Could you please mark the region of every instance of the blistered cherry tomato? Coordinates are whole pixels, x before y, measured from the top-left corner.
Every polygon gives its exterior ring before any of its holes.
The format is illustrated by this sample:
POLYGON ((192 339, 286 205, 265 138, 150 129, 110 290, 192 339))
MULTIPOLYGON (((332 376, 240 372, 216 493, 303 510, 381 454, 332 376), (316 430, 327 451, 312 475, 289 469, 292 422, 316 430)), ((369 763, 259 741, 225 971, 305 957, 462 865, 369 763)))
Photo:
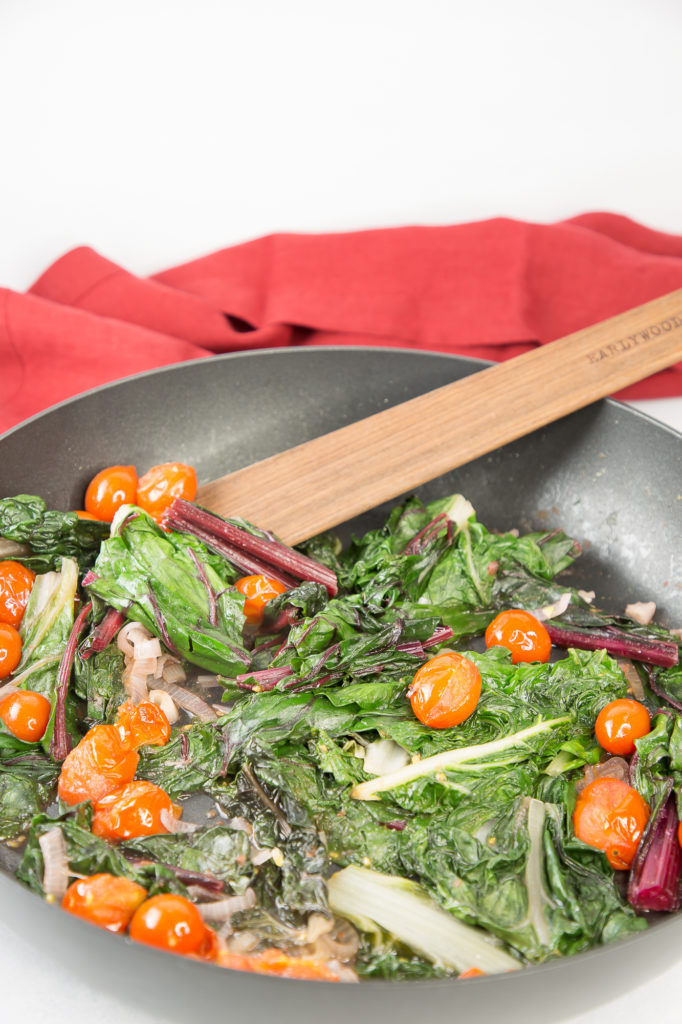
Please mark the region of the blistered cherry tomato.
POLYGON ((158 521, 176 497, 188 501, 193 501, 197 491, 197 481, 195 468, 181 463, 169 462, 152 467, 139 479, 136 503, 158 521))
POLYGON ((479 670, 472 661, 455 652, 446 652, 436 656, 422 665, 415 675, 407 694, 410 700, 415 716, 424 724, 434 728, 448 728, 458 725, 470 716, 476 707, 481 691, 481 678, 479 670))
POLYGON ((484 976, 485 972, 476 967, 472 967, 460 973, 458 976, 459 979, 466 979, 484 976))
POLYGON ((198 909, 188 900, 182 896, 171 894, 158 894, 148 899, 136 910, 130 923, 129 934, 133 940, 164 950, 178 954, 199 956, 211 960, 216 954, 215 933, 205 925, 198 909))
POLYGON ((90 799, 94 803, 122 785, 132 780, 137 768, 139 756, 121 736, 117 727, 112 725, 99 725, 92 728, 64 760, 58 783, 58 795, 65 803, 74 804, 90 799))
POLYGON ((20 662, 22 645, 21 636, 15 627, 7 623, 0 622, 0 679, 5 678, 15 671, 20 662))
POLYGON ((141 701, 137 706, 130 701, 126 701, 118 710, 116 724, 125 743, 137 751, 142 745, 153 745, 162 746, 166 744, 170 737, 171 728, 167 716, 161 707, 150 701, 141 701))
POLYGON ((147 890, 130 879, 105 873, 100 873, 77 880, 69 886, 62 901, 62 908, 68 912, 113 933, 121 933, 125 932, 136 909, 143 903, 147 896, 147 890))
POLYGON ((638 792, 623 781, 613 778, 599 778, 588 784, 579 794, 573 814, 573 824, 576 837, 587 844, 603 851, 614 869, 626 870, 631 867, 639 842, 650 815, 650 808, 638 792))
POLYGON ((111 522, 120 507, 125 504, 134 503, 136 499, 138 480, 136 471, 134 466, 113 466, 102 470, 93 478, 87 488, 85 496, 85 510, 99 520, 106 522, 111 522))
POLYGON ((286 591, 287 587, 278 581, 264 575, 251 575, 236 580, 235 587, 245 596, 244 609, 247 624, 257 626, 262 622, 265 605, 272 599, 286 591))
POLYGON ((11 560, 0 561, 0 622, 6 623, 16 628, 20 625, 35 579, 35 573, 18 562, 11 560))
POLYGON ((551 642, 548 632, 542 623, 529 612, 519 609, 513 609, 499 613, 488 626, 485 633, 486 647, 501 646, 507 648, 512 654, 512 660, 514 664, 521 662, 548 662, 551 650, 551 642))
POLYGON ((20 740, 31 743, 39 741, 45 733, 51 712, 51 703, 47 698, 37 692, 17 690, 0 700, 0 718, 10 732, 20 740))
POLYGON ((650 731, 650 717, 646 708, 640 703, 631 699, 626 698, 612 701, 603 708, 596 719, 595 732, 597 740, 604 750, 615 755, 629 755, 635 752, 635 740, 647 735, 650 731))
POLYGON ((340 981, 339 977, 322 958, 293 956, 273 947, 254 954, 245 954, 233 953, 223 949, 219 951, 217 959, 218 965, 226 968, 290 978, 319 981, 340 981))
POLYGON ((161 812, 165 811, 175 817, 180 817, 180 808, 172 802, 164 790, 148 781, 137 780, 129 782, 110 793, 95 803, 92 824, 92 830, 94 834, 113 842, 148 835, 167 833, 169 829, 161 822, 161 812))
POLYGON ((75 514, 79 517, 77 518, 88 521, 99 521, 96 516, 91 513, 84 510, 74 510, 75 514))

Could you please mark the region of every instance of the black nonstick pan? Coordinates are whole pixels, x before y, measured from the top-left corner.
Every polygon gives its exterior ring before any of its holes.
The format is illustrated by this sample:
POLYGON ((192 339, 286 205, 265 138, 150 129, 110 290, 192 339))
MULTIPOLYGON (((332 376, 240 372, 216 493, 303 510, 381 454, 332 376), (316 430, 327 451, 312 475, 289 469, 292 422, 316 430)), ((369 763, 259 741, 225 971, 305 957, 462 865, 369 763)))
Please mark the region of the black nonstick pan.
MULTIPOLYGON (((103 465, 133 463, 142 471, 156 463, 175 459, 195 465, 201 483, 482 368, 479 361, 403 350, 344 348, 283 349, 211 358, 148 373, 90 392, 36 417, 0 438, 0 494, 39 493, 55 508, 80 508, 86 483, 103 465)), ((10 880, 16 852, 0 847, 2 913, 21 938, 53 957, 64 971, 96 979, 103 993, 131 992, 136 1006, 169 1021, 219 1019, 331 1024, 388 1018, 396 1022, 441 1022, 472 1012, 477 1020, 550 1024, 595 1006, 643 983, 678 960, 682 933, 682 914, 655 923, 649 930, 615 945, 512 974, 474 980, 334 985, 273 979, 224 970, 159 953, 102 932, 49 907, 10 880)), ((679 434, 618 403, 605 400, 426 485, 420 493, 429 498, 460 490, 472 502, 480 519, 493 529, 562 529, 580 541, 584 553, 572 571, 570 583, 596 591, 596 605, 616 611, 637 600, 657 602, 657 620, 668 626, 682 626, 682 464, 679 434)), ((378 523, 386 509, 377 509, 343 528, 346 537, 378 523)), ((476 422, 465 422, 461 429, 474 432, 476 422)))

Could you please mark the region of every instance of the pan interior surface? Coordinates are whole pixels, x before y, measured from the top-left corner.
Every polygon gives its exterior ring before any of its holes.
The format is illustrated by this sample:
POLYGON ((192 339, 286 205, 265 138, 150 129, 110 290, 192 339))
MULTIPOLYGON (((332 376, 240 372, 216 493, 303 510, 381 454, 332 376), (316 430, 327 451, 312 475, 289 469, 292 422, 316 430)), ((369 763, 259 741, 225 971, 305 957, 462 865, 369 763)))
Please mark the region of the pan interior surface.
MULTIPOLYGON (((0 479, 3 495, 38 492, 53 508, 80 508, 86 483, 103 465, 135 464, 139 471, 171 459, 195 465, 201 483, 481 369, 480 361, 403 350, 323 348, 277 350, 212 358, 144 374, 88 393, 36 417, 0 438, 0 479)), ((567 578, 571 584, 596 591, 595 605, 621 612, 630 601, 656 601, 658 621, 670 627, 682 625, 680 437, 675 432, 619 404, 605 400, 423 486, 418 493, 427 500, 458 490, 471 501, 480 520, 493 530, 549 530, 560 527, 581 543, 583 554, 567 578)), ((367 1021, 388 1010, 395 1020, 450 1020, 453 1010, 477 1012, 479 1018, 551 1023, 623 993, 624 978, 632 988, 676 961, 682 923, 678 917, 624 942, 538 968, 470 983, 443 982, 364 983, 358 987, 282 982, 219 971, 179 961, 169 968, 169 959, 98 934, 76 921, 63 922, 22 890, 12 894, 8 904, 31 904, 25 919, 40 923, 41 939, 51 932, 57 949, 65 927, 87 970, 97 971, 109 955, 130 970, 147 970, 168 988, 168 1020, 187 1010, 186 985, 202 986, 202 1012, 208 1018, 228 991, 232 1011, 252 1009, 248 1019, 310 1020, 347 1021, 350 1015, 367 1021), (254 1000, 260 1001, 262 1016, 253 1014, 254 1000)), ((380 523, 389 506, 366 513, 339 531, 345 539, 380 523)), ((476 423, 465 422, 461 429, 475 431, 476 423)))

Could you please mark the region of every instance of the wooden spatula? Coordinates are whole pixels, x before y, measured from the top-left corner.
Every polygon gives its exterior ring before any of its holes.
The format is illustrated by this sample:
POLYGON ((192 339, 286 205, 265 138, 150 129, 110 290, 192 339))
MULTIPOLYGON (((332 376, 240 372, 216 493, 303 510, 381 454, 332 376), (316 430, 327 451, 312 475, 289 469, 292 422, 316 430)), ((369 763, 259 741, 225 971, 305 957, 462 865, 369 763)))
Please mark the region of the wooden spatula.
POLYGON ((292 545, 340 523, 650 375, 682 359, 682 289, 610 319, 294 447, 200 487, 197 502, 224 516, 241 516, 273 532, 292 545))

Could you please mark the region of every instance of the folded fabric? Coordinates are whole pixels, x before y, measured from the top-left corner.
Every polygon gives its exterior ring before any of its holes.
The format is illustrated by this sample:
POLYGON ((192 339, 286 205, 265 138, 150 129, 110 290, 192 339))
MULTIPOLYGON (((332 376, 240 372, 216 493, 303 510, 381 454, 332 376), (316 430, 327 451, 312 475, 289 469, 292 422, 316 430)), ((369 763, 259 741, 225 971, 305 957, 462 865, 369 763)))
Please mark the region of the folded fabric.
MULTIPOLYGON (((548 226, 503 219, 445 227, 409 227, 324 235, 277 234, 231 247, 147 278, 137 277, 87 247, 74 249, 55 262, 25 295, 0 288, 0 359, 3 401, 0 411, 0 432, 54 403, 90 388, 140 371, 216 353, 292 345, 359 345, 408 347, 501 361, 682 286, 682 237, 655 232, 618 215, 595 212, 548 226)), ((662 397, 682 394, 682 363, 621 392, 617 397, 662 397)))

